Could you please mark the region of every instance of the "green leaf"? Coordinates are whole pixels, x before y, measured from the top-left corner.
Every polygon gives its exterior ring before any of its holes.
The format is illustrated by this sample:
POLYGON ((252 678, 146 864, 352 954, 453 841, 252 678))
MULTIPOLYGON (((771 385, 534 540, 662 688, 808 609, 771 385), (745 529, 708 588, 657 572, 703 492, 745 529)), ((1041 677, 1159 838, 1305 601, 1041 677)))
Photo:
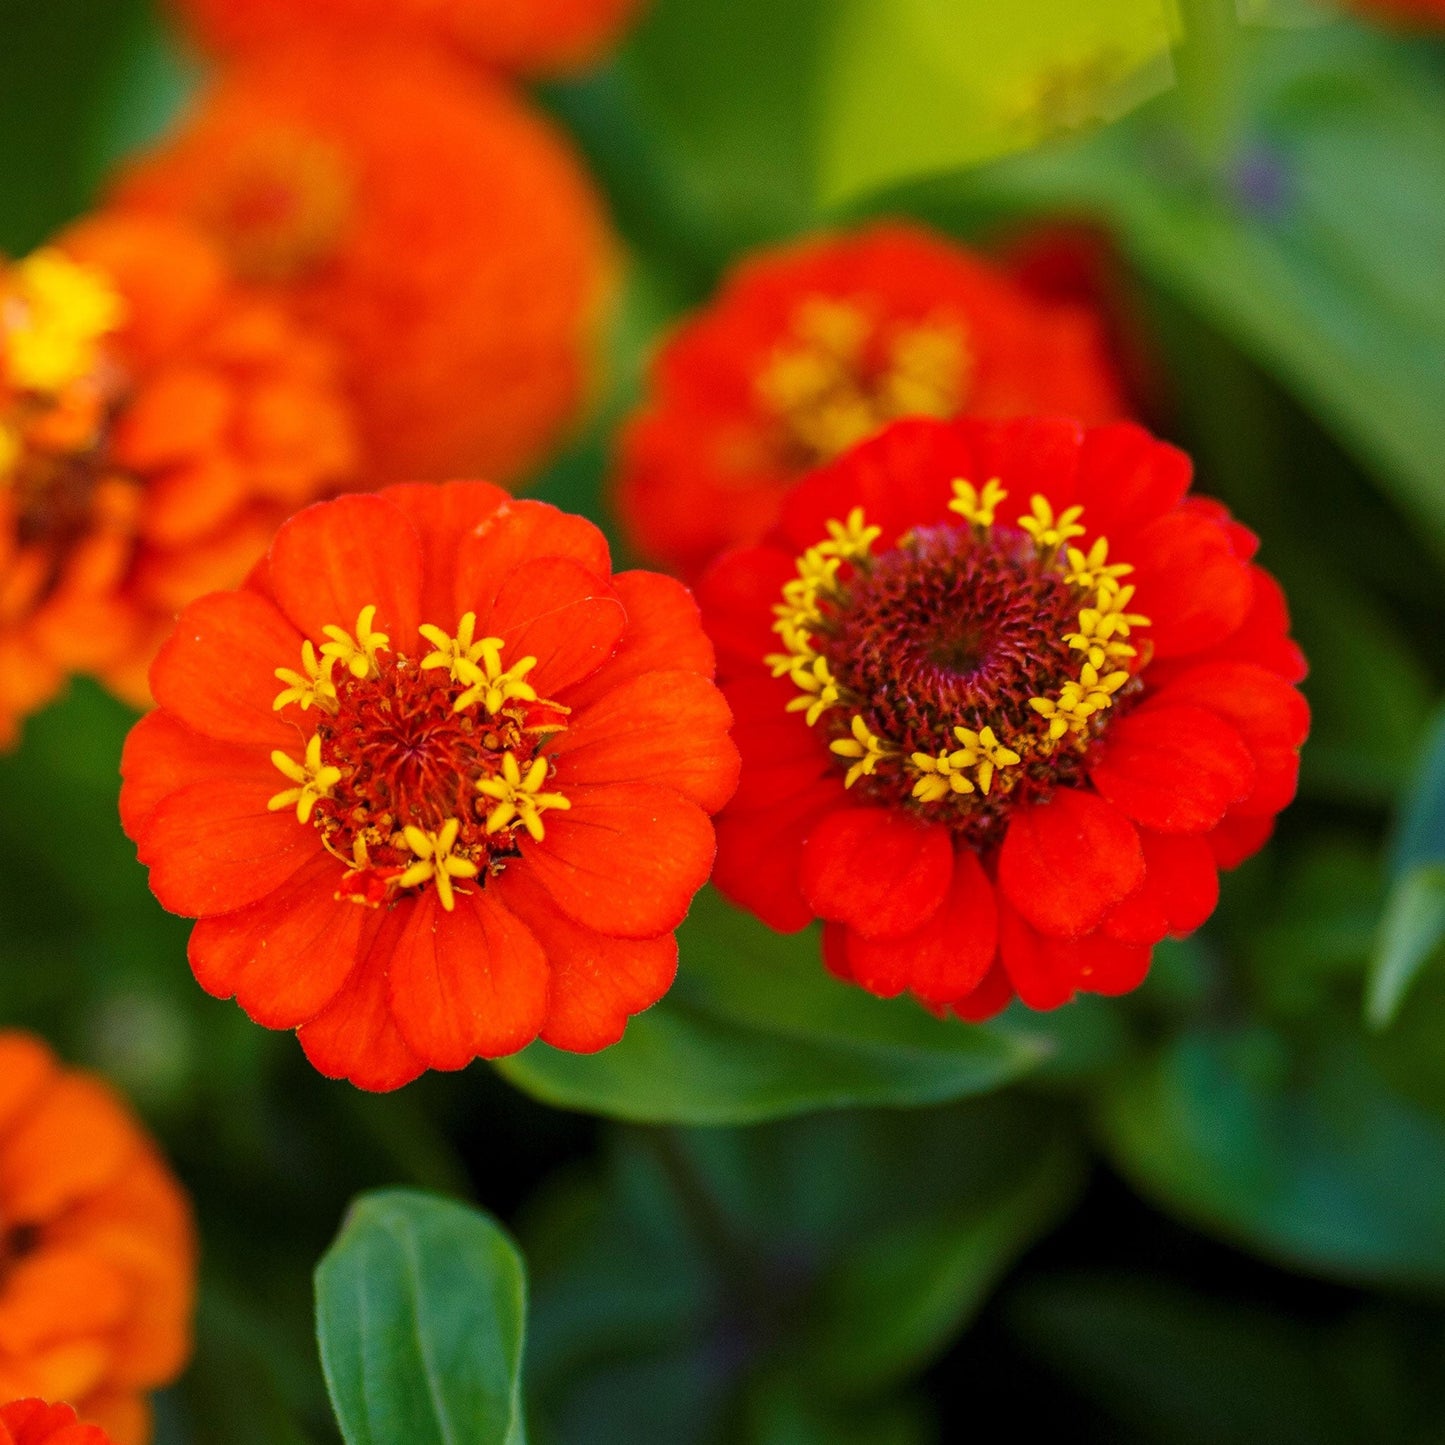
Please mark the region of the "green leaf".
POLYGON ((1366 999, 1366 1016, 1372 1027, 1385 1028, 1396 1016, 1405 995, 1424 967, 1436 956, 1445 937, 1445 864, 1420 865, 1398 881, 1392 891, 1380 926, 1378 943, 1371 962, 1366 999))
POLYGON ((392 1191, 363 1196, 351 1209, 339 1237, 316 1270, 318 1334, 328 1388, 347 1445, 525 1445, 520 1378, 525 1308, 525 1280, 522 1259, 504 1232, 486 1216, 455 1203, 419 1193, 392 1191))
POLYGON ((630 1121, 699 1124, 746 1123, 819 1109, 940 1102, 994 1090, 1036 1068, 1050 1051, 1046 1036, 936 1019, 910 999, 883 1001, 833 979, 822 966, 816 932, 784 937, 727 905, 711 889, 700 896, 680 933, 680 979, 664 1001, 631 1021, 622 1042, 594 1055, 571 1054, 538 1044, 496 1065, 507 1079, 546 1102, 630 1121))
POLYGON ((1172 0, 1014 0, 1005 7, 979 0, 838 0, 839 12, 824 72, 821 104, 820 189, 825 203, 836 204, 888 185, 971 166, 1090 123, 1113 120, 1173 83, 1170 48, 1179 31, 1172 0))
POLYGON ((1391 871, 1397 878, 1422 864, 1445 863, 1445 711, 1436 718, 1404 796, 1395 839, 1391 852, 1391 871))
POLYGON ((1100 1096, 1097 1117, 1103 1142, 1118 1168, 1146 1193, 1190 1222, 1299 1269, 1351 1281, 1445 1288, 1445 1123, 1390 1088, 1354 1033, 1340 1030, 1308 1043, 1291 1045, 1265 1030, 1198 1032, 1167 1045, 1150 1060, 1120 1071, 1100 1096))

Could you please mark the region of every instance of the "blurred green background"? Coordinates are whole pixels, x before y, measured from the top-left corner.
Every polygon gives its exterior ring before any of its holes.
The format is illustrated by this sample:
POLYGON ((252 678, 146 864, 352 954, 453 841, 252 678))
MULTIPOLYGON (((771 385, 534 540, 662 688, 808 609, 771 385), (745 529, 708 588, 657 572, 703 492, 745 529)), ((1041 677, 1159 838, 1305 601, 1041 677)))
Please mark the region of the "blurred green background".
MULTIPOLYGON (((115 819, 116 766, 130 714, 88 685, 30 723, 22 750, 0 760, 0 1022, 32 1028, 127 1089, 159 1134, 196 1199, 206 1243, 198 1354, 190 1376, 161 1402, 161 1445, 289 1445, 336 1440, 312 1333, 312 1270, 357 1190, 396 1183, 479 1202, 520 1239, 531 1280, 524 1379, 530 1439, 557 1445, 902 1445, 967 1438, 987 1418, 1084 1442, 1445 1442, 1445 723, 1434 723, 1445 659, 1445 43, 1406 39, 1297 4, 1192 0, 1177 48, 1162 5, 1099 0, 1124 61, 1060 76, 1047 0, 1005 2, 996 46, 955 54, 924 42, 948 0, 658 0, 618 58, 590 77, 537 92, 587 153, 632 255, 607 394, 589 431, 536 483, 537 494, 597 518, 610 437, 660 327, 707 296, 724 268, 750 245, 876 214, 909 214, 985 246, 1039 218, 1089 218, 1107 226, 1164 380, 1153 424, 1196 456, 1201 483, 1264 537, 1263 562, 1284 581, 1308 658, 1314 723, 1299 799, 1266 852, 1226 881, 1219 914, 1195 940, 1165 947, 1138 995, 970 1029, 843 989, 821 975, 813 936, 779 940, 705 895, 685 929, 678 989, 596 1060, 545 1050, 376 1098, 315 1076, 294 1044, 200 993, 183 960, 188 925, 160 913, 115 819)), ((144 0, 0 0, 0 251, 23 252, 88 205, 109 163, 159 128, 199 76, 144 0)))

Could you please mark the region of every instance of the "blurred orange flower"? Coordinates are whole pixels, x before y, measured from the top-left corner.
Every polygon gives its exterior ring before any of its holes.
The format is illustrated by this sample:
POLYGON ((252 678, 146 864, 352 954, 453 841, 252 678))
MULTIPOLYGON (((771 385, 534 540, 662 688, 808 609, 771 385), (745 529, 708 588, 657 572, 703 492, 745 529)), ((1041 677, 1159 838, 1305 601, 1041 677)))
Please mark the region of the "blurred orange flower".
POLYGON ((532 73, 556 73, 582 68, 598 60, 646 0, 307 0, 303 8, 291 0, 177 0, 177 8, 190 20, 208 46, 231 53, 270 46, 289 37, 301 20, 315 29, 398 38, 425 37, 441 40, 469 59, 505 70, 532 73))
POLYGON ((372 481, 477 474, 511 482, 539 461, 575 421, 593 379, 602 312, 613 274, 613 252, 600 200, 563 134, 502 84, 473 77, 433 55, 399 46, 371 49, 311 42, 265 52, 228 73, 171 141, 137 162, 119 183, 118 200, 127 207, 184 216, 205 228, 244 276, 268 286, 309 322, 338 339, 348 368, 372 481))
POLYGON ((0 270, 0 744, 13 740, 20 719, 50 698, 70 671, 90 672, 134 702, 147 699, 144 675, 155 645, 181 606, 203 592, 238 581, 261 552, 277 521, 345 479, 355 459, 348 410, 334 386, 330 354, 269 303, 240 294, 216 251, 200 235, 176 223, 101 215, 77 225, 50 247, 0 270))
MULTIPOLYGON (((117 1445, 143 1445, 151 1433, 147 1392, 173 1381, 190 1355, 196 1248, 188 1201, 155 1146, 123 1103, 99 1079, 61 1068, 43 1042, 26 1034, 0 1031, 0 1399, 65 1399, 86 1419, 104 1427, 117 1445)), ((2 1416, 20 1445, 61 1439, 67 1445, 90 1445, 86 1435, 50 1435, 34 1404, 7 1407, 2 1416)))
POLYGON ((51 1404, 35 1399, 27 1399, 0 1406, 0 1445, 114 1445, 110 1437, 97 1426, 81 1423, 72 1407, 63 1403, 51 1404))
POLYGON ((1438 28, 1445 25, 1445 0, 1349 0, 1353 7, 1364 16, 1415 28, 1438 28))
POLYGON ((679 327, 654 360, 647 402, 621 438, 617 507, 628 538, 642 555, 692 577, 725 546, 758 539, 774 521, 782 496, 798 477, 902 417, 1061 413, 1091 424, 1117 418, 1124 408, 1097 319, 1084 308, 1032 298, 986 260, 917 226, 889 223, 854 234, 816 237, 756 255, 727 279, 717 299, 679 327))
POLYGON ((271 1028, 297 1029, 308 1058, 324 1073, 376 1091, 397 1088, 428 1068, 449 1069, 516 1051, 539 1037, 560 1048, 589 1053, 618 1041, 630 1016, 652 1005, 671 985, 678 955, 674 932, 713 865, 713 815, 735 788, 739 762, 695 603, 677 581, 641 571, 613 576, 605 537, 589 522, 480 482, 402 486, 316 505, 286 523, 246 588, 203 598, 185 612, 151 672, 160 707, 132 729, 122 764, 121 819, 165 907, 197 919, 188 955, 199 982, 271 1028))

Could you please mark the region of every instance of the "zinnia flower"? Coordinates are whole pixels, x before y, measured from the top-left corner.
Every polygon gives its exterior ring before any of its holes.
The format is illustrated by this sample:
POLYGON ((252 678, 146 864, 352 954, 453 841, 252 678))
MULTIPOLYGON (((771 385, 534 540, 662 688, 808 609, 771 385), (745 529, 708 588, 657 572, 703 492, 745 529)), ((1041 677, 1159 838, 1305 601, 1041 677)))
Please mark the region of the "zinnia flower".
POLYGON ((766 543, 722 557, 701 585, 704 620, 715 641, 744 766, 736 799, 719 819, 718 887, 780 931, 825 919, 824 954, 835 972, 882 996, 909 990, 931 1007, 983 1018, 1017 995, 1033 1008, 1053 1008, 1082 991, 1122 993, 1143 981, 1154 942, 1198 927, 1216 905, 1218 873, 1260 848, 1294 790, 1308 707, 1294 686, 1305 673, 1277 584, 1251 560, 1258 541, 1215 502, 1188 497, 1189 459, 1130 423, 1087 430, 1067 421, 903 422, 798 484, 766 543))
POLYGON ((511 482, 539 461, 576 421, 596 368, 600 323, 613 272, 613 251, 599 197, 564 134, 506 86, 467 74, 418 49, 311 42, 267 50, 228 71, 173 138, 136 162, 118 185, 123 206, 186 217, 207 231, 238 269, 339 342, 363 435, 363 456, 371 481, 484 474, 511 482))
POLYGON ((177 6, 211 48, 228 53, 272 47, 292 36, 299 24, 338 35, 439 41, 455 49, 463 58, 508 71, 552 74, 583 68, 598 60, 640 9, 645 0, 307 0, 303 7, 290 0, 177 0, 177 6))
POLYGON ((27 1399, 0 1406, 0 1445, 113 1445, 111 1438, 98 1426, 81 1423, 72 1407, 63 1403, 51 1404, 35 1399, 27 1399))
MULTIPOLYGON (((99 1079, 62 1069, 42 1042, 25 1034, 0 1031, 0 1399, 31 1401, 0 1412, 19 1445, 52 1440, 47 1431, 66 1425, 61 1407, 42 1408, 29 1397, 69 1400, 84 1419, 105 1427, 117 1445, 143 1445, 151 1433, 146 1393, 173 1381, 190 1355, 196 1248, 187 1200, 155 1146, 120 1100, 99 1079)), ((91 1445, 92 1436, 61 1433, 53 1438, 67 1445, 91 1445)))
POLYGON ((12 741, 20 718, 53 696, 69 671, 90 671, 128 699, 145 700, 144 676, 156 643, 180 606, 206 590, 239 582, 283 517, 339 484, 354 460, 349 413, 333 382, 330 353, 274 307, 238 292, 217 252, 199 235, 177 223, 104 216, 85 221, 33 256, 0 268, 0 743, 12 741))
POLYGON ((715 302, 684 323, 658 353, 651 371, 650 396, 622 436, 616 504, 629 540, 641 554, 692 577, 725 546, 757 540, 773 522, 784 493, 803 474, 905 416, 1065 414, 1091 424, 1120 417, 1123 407, 1096 319, 1081 307, 1033 299, 985 259, 916 226, 889 222, 852 235, 816 237, 752 257, 727 281, 715 302))
POLYGON ((428 1068, 450 1069, 517 1050, 539 1036, 562 1049, 594 1051, 620 1038, 628 1016, 654 1003, 669 986, 677 963, 674 932, 714 860, 711 814, 731 795, 738 767, 727 708, 712 682, 713 656, 690 597, 677 582, 642 572, 611 576, 606 541, 592 524, 482 483, 404 486, 318 505, 287 522, 247 589, 203 599, 184 612, 150 675, 160 708, 132 731, 123 760, 122 818, 164 906, 197 919, 189 955, 199 982, 269 1027, 294 1029, 318 1069, 370 1089, 393 1089, 428 1068))

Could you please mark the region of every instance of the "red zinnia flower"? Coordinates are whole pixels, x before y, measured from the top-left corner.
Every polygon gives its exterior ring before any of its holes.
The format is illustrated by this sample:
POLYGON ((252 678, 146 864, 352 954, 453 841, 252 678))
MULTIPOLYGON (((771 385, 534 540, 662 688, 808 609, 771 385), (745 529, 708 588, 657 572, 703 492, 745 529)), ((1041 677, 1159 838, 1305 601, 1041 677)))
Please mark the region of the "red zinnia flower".
POLYGON ((464 58, 509 71, 552 74, 582 68, 597 61, 641 8, 645 0, 305 0, 302 6, 294 0, 175 0, 208 44, 221 51, 243 51, 270 48, 292 36, 299 25, 344 36, 362 35, 390 39, 430 39, 452 47, 464 58))
POLYGON ((803 481, 790 495, 767 543, 722 557, 702 583, 701 601, 733 713, 744 768, 737 796, 719 820, 718 887, 774 927, 794 931, 820 916, 829 967, 882 996, 909 989, 931 1007, 983 1018, 1017 995, 1034 1008, 1056 1007, 1081 990, 1116 994, 1142 982, 1155 941, 1196 928, 1215 907, 1218 868, 1234 865, 1261 846, 1294 790, 1308 707, 1293 685, 1305 673, 1277 583, 1251 561, 1257 540, 1214 502, 1188 497, 1189 459, 1130 423, 1086 430, 1066 421, 903 422, 803 481))
POLYGON ((600 198, 568 137, 504 83, 471 75, 426 50, 405 46, 363 46, 346 37, 269 48, 227 70, 173 136, 129 165, 116 191, 122 206, 187 218, 217 242, 238 273, 267 290, 339 345, 360 426, 369 482, 484 474, 510 482, 537 463, 577 420, 599 367, 601 323, 614 280, 614 247, 600 198))
POLYGON ((482 483, 404 486, 315 506, 286 523, 246 590, 206 597, 185 611, 151 671, 159 710, 134 728, 125 751, 121 813, 163 905, 198 919, 189 952, 199 982, 269 1027, 294 1029, 319 1070, 376 1090, 396 1087, 429 1067, 449 1069, 519 1049, 536 1038, 584 1052, 619 1039, 628 1016, 658 1000, 675 973, 675 929, 711 868, 715 844, 709 816, 730 796, 738 772, 726 705, 711 680, 714 660, 691 598, 677 582, 642 572, 611 576, 606 540, 590 523, 482 483))
POLYGON ((905 416, 1065 414, 1089 423, 1118 419, 1124 411, 1097 320, 1085 308, 1032 298, 987 260, 916 226, 891 223, 850 235, 813 238, 752 257, 726 282, 716 301, 683 324, 654 359, 648 402, 622 435, 617 504, 628 538, 641 553, 691 577, 724 547, 758 539, 775 519, 782 496, 800 475, 905 416))
POLYGON ((98 1426, 80 1423, 74 1409, 63 1403, 50 1404, 37 1399, 27 1399, 0 1406, 0 1445, 112 1445, 111 1438, 98 1426))

